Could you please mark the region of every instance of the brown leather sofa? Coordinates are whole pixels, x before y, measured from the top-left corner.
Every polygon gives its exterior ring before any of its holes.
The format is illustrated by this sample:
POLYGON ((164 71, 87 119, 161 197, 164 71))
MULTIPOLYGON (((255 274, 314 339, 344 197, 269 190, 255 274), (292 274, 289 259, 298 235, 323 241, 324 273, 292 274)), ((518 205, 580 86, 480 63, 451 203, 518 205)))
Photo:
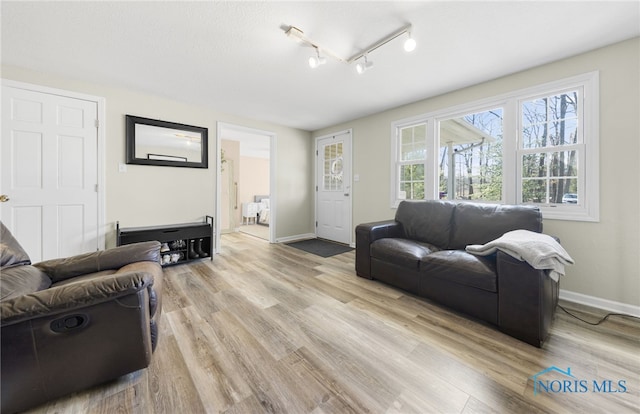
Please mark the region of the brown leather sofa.
POLYGON ((158 324, 161 312, 162 270, 160 263, 160 243, 155 241, 128 245, 67 258, 50 260, 31 265, 29 257, 5 226, 0 221, 0 310, 1 372, 1 413, 10 413, 25 410, 57 397, 96 385, 148 366, 158 339, 158 324))
POLYGON ((501 331, 539 348, 548 334, 557 302, 559 285, 542 270, 538 270, 500 251, 490 256, 475 256, 464 251, 467 245, 488 243, 509 231, 521 229, 542 233, 542 215, 536 206, 515 206, 443 201, 402 201, 397 209, 395 220, 363 224, 356 226, 356 272, 361 277, 379 280, 412 293, 435 301, 497 326, 501 331))

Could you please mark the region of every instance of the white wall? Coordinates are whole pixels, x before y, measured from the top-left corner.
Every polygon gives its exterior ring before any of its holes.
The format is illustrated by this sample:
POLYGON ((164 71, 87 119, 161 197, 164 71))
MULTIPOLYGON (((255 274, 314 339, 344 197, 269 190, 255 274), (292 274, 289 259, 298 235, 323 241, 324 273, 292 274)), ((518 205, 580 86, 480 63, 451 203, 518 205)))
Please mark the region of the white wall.
POLYGON ((270 173, 270 160, 265 158, 261 158, 245 156, 240 156, 239 187, 239 203, 250 202, 254 202, 254 196, 259 195, 270 195, 270 185, 269 181, 270 173))
POLYGON ((488 82, 313 132, 314 137, 349 128, 353 128, 353 173, 360 176, 359 182, 353 182, 353 224, 392 218, 396 212, 389 207, 390 172, 390 123, 394 121, 536 85, 597 70, 600 74, 600 223, 544 220, 544 232, 560 237, 563 245, 577 262, 568 268, 566 277, 561 280, 561 289, 607 300, 638 306, 640 302, 640 183, 640 39, 636 38, 604 48, 488 82))
POLYGON ((240 225, 241 204, 237 194, 237 190, 236 186, 239 181, 240 142, 236 141, 221 139, 221 146, 224 151, 225 159, 223 166, 221 185, 221 232, 226 233, 234 231, 240 225))
POLYGON ((309 132, 222 113, 211 109, 175 101, 156 95, 131 91, 123 88, 80 81, 49 73, 36 72, 17 67, 2 65, 2 78, 102 97, 106 99, 106 148, 105 163, 107 247, 115 245, 115 222, 120 221, 121 226, 142 226, 201 221, 205 215, 215 215, 216 174, 217 170, 216 125, 217 121, 273 132, 277 135, 277 156, 276 184, 278 188, 277 224, 276 237, 287 237, 312 232, 313 200, 310 196, 309 183, 312 178, 312 170, 307 163, 308 154, 312 152, 312 142, 309 132), (118 164, 125 162, 125 114, 188 124, 208 128, 209 134, 209 169, 202 169, 128 165, 126 174, 118 172, 118 164))

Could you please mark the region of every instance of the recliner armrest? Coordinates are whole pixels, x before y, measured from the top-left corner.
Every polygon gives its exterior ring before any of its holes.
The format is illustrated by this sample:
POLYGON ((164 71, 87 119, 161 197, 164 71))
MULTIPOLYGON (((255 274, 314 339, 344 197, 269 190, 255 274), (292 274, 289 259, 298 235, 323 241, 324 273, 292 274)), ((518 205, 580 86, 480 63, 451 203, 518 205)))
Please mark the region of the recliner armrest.
POLYGON ((48 275, 54 283, 73 277, 85 274, 98 272, 104 270, 118 269, 130 263, 141 261, 147 261, 160 262, 160 243, 156 241, 143 242, 125 245, 101 251, 87 253, 66 258, 54 259, 40 262, 33 265, 38 268, 48 275))
POLYGON ((129 272, 110 275, 97 279, 75 282, 16 297, 0 302, 1 326, 6 326, 41 316, 49 316, 93 305, 127 296, 148 288, 153 285, 154 281, 153 275, 147 272, 129 272))

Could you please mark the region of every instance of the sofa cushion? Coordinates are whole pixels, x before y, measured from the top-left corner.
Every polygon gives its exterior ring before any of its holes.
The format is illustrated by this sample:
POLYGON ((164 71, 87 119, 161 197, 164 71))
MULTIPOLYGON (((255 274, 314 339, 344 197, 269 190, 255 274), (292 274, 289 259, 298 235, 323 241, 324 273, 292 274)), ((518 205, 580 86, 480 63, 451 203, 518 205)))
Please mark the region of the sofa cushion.
POLYGON ((423 201, 405 201, 400 203, 396 212, 395 220, 401 223, 404 229, 406 238, 427 243, 443 248, 447 248, 450 237, 452 216, 455 206, 453 202, 431 200, 423 201))
POLYGON ((0 273, 0 301, 36 292, 41 290, 48 289, 51 285, 51 280, 47 275, 38 269, 30 265, 23 265, 21 266, 14 266, 2 269, 0 273))
POLYGON ((394 238, 384 238, 376 241, 371 244, 371 257, 387 262, 416 270, 418 270, 420 262, 432 252, 440 249, 427 243, 421 243, 406 239, 394 238))
POLYGON ((464 250, 467 245, 474 244, 484 244, 495 239, 512 230, 523 229, 538 232, 542 232, 542 216, 538 207, 530 205, 508 205, 465 203, 458 203, 453 214, 451 239, 448 248, 464 250))
POLYGON ((420 265, 420 271, 427 277, 436 277, 460 284, 492 292, 497 292, 497 282, 495 256, 491 256, 481 257, 472 255, 464 251, 458 250, 442 250, 427 255, 422 261, 420 265))

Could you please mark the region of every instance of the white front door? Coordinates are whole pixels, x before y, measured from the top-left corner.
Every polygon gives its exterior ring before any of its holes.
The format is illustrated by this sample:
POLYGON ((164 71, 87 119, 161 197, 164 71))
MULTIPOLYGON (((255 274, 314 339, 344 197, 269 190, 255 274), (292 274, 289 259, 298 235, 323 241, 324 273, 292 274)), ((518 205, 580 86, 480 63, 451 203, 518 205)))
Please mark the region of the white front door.
POLYGON ((317 152, 317 162, 316 185, 317 192, 316 203, 316 233, 317 237, 347 244, 351 244, 351 130, 332 135, 318 138, 316 146, 317 152))
POLYGON ((28 253, 32 262, 67 256, 95 250, 99 247, 98 222, 98 167, 97 127, 98 111, 96 102, 25 89, 2 84, 2 119, 0 153, 1 165, 0 193, 5 201, 0 204, 0 218, 28 253))

